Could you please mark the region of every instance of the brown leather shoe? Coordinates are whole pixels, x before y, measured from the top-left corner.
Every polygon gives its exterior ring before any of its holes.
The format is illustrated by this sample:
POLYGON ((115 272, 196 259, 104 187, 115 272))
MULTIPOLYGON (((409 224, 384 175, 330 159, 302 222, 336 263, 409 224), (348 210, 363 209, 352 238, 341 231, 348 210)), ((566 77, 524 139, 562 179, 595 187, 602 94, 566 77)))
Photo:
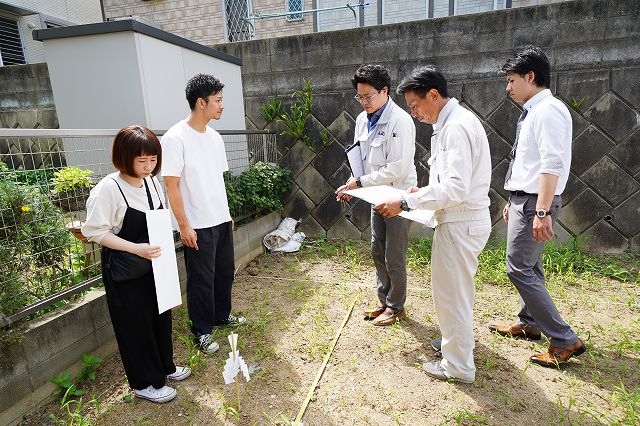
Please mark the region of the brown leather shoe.
POLYGON ((541 334, 539 331, 537 332, 528 331, 526 325, 522 325, 517 322, 513 323, 508 325, 501 325, 493 324, 489 326, 490 331, 494 332, 503 336, 507 336, 517 338, 522 338, 530 340, 541 340, 541 334))
POLYGON ((376 306, 376 307, 364 310, 363 313, 365 319, 372 319, 376 318, 384 312, 386 308, 386 306, 376 306))
POLYGON ((571 357, 580 355, 586 351, 586 347, 583 342, 580 340, 571 346, 566 348, 558 348, 551 345, 546 353, 536 354, 530 357, 530 361, 537 364, 547 367, 557 367, 561 364, 566 363, 571 357))
POLYGON ((374 319, 371 323, 377 326, 389 326, 406 317, 406 312, 404 308, 402 308, 396 313, 393 308, 387 307, 384 312, 374 319))

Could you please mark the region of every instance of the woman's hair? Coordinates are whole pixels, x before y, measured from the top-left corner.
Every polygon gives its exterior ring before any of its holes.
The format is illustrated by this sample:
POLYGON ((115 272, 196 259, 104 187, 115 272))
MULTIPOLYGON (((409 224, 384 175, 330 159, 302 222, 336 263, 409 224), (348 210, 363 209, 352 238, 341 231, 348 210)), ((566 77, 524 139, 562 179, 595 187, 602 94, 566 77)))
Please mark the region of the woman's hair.
POLYGON ((162 157, 162 151, 160 143, 156 135, 150 130, 144 127, 137 125, 133 125, 120 129, 115 137, 112 147, 112 162, 115 168, 127 175, 132 176, 136 176, 134 169, 134 161, 136 157, 145 156, 157 156, 157 162, 156 166, 152 172, 152 175, 156 175, 161 169, 162 157))

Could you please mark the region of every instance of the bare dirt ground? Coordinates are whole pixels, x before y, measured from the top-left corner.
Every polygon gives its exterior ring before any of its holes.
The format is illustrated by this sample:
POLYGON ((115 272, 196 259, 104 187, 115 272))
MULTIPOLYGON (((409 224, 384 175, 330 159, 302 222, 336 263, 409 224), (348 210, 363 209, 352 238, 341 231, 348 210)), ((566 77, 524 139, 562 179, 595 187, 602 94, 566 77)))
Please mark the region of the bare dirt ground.
MULTIPOLYGON (((236 407, 235 385, 224 385, 221 371, 230 348, 225 338, 231 329, 216 330, 214 334, 222 349, 213 356, 203 356, 190 379, 177 383, 179 395, 172 403, 157 405, 132 397, 117 353, 105 359, 93 384, 100 409, 85 401, 82 410, 84 420, 100 425, 288 425, 296 416, 322 364, 322 360, 353 299, 357 300, 303 419, 305 425, 438 425, 442 424, 543 425, 640 424, 637 411, 640 392, 640 285, 635 277, 628 283, 594 276, 564 277, 549 281, 549 287, 564 318, 588 344, 588 352, 559 369, 539 367, 528 362, 529 355, 546 350, 548 341, 532 342, 496 336, 487 329, 489 323, 512 320, 519 306, 516 291, 509 285, 478 282, 475 313, 475 361, 478 369, 475 383, 470 385, 433 380, 421 371, 421 362, 439 357, 429 346, 430 339, 440 337, 431 295, 428 267, 414 266, 409 271, 408 318, 391 327, 376 327, 363 320, 361 310, 375 303, 374 271, 366 243, 325 243, 307 245, 299 254, 263 255, 237 276, 234 288, 234 310, 248 317, 248 324, 239 328, 240 352, 248 363, 257 363, 261 368, 247 384, 242 378, 240 415, 234 416, 231 407, 236 407)), ((184 364, 188 353, 179 336, 188 336, 184 309, 174 309, 175 362, 184 364)), ((54 402, 25 419, 24 424, 47 424, 49 412, 63 419, 67 419, 54 402)))

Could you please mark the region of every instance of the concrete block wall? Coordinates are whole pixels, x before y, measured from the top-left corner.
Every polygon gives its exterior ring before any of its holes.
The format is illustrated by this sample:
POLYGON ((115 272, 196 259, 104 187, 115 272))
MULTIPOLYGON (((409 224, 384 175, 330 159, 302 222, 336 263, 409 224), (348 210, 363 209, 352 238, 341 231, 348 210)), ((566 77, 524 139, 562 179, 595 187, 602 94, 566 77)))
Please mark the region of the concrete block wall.
POLYGON ((4 128, 58 128, 58 121, 48 69, 46 62, 34 64, 0 67, 0 126, 4 128))
MULTIPOLYGON (((530 7, 332 32, 218 45, 214 47, 241 58, 247 128, 265 128, 258 108, 276 95, 288 100, 293 91, 301 88, 305 79, 311 79, 315 85, 313 112, 306 125, 315 144, 314 149, 285 137, 279 137, 282 164, 292 170, 295 185, 286 197, 285 215, 303 219, 303 229, 309 234, 369 238, 369 207, 357 202, 344 206, 335 203, 332 191, 350 176, 343 152, 344 147, 352 143, 355 118, 362 109, 353 97, 350 79, 358 66, 364 63, 382 63, 390 69, 394 86, 416 66, 430 64, 440 67, 449 81, 450 94, 460 100, 483 121, 490 140, 494 178, 490 192, 494 236, 504 236, 505 228, 500 217, 507 198, 502 186, 508 155, 515 136, 515 124, 522 108, 506 97, 504 77, 499 74, 499 69, 517 46, 531 43, 540 45, 546 52, 552 64, 552 92, 569 106, 573 117, 573 160, 569 184, 564 194, 564 208, 557 229, 560 239, 583 234, 594 250, 616 253, 640 248, 640 123, 640 3, 634 0, 580 0, 530 7), (320 145, 319 131, 328 130, 334 141, 326 147, 320 145)), ((420 186, 427 184, 431 128, 417 123, 416 164, 420 186)))
MULTIPOLYGON (((22 415, 50 399, 54 386, 49 379, 71 369, 77 371, 79 366, 78 361, 85 352, 103 357, 113 353, 117 348, 103 288, 92 290, 83 297, 26 324, 21 329, 25 337, 19 344, 0 346, 0 425, 17 424, 20 420, 22 415)), ((236 267, 243 268, 253 259, 263 252, 262 237, 276 228, 280 221, 280 213, 274 212, 248 224, 238 227, 234 232, 234 252, 236 260, 236 267)), ((183 302, 186 303, 185 288, 186 273, 184 269, 183 252, 177 252, 179 273, 183 294, 183 302)))
MULTIPOLYGON (((47 129, 54 129, 59 127, 50 79, 46 62, 34 64, 0 67, 0 127, 4 128, 47 129)), ((55 138, 49 139, 20 140, 14 139, 0 139, 0 160, 5 162, 14 168, 21 166, 27 169, 41 168, 52 165, 57 166, 64 166, 64 156, 52 154, 62 150, 62 140, 55 138), (29 153, 46 153, 43 155, 29 155, 29 153)))

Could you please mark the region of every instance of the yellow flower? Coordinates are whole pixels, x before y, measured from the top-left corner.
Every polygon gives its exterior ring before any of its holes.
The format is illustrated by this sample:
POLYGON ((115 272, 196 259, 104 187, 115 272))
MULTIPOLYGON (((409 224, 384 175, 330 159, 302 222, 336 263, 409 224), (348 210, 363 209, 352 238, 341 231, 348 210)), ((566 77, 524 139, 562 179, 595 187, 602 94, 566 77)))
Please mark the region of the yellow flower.
POLYGON ((26 206, 22 206, 21 209, 24 212, 28 212, 32 209, 30 207, 25 205, 26 206))

